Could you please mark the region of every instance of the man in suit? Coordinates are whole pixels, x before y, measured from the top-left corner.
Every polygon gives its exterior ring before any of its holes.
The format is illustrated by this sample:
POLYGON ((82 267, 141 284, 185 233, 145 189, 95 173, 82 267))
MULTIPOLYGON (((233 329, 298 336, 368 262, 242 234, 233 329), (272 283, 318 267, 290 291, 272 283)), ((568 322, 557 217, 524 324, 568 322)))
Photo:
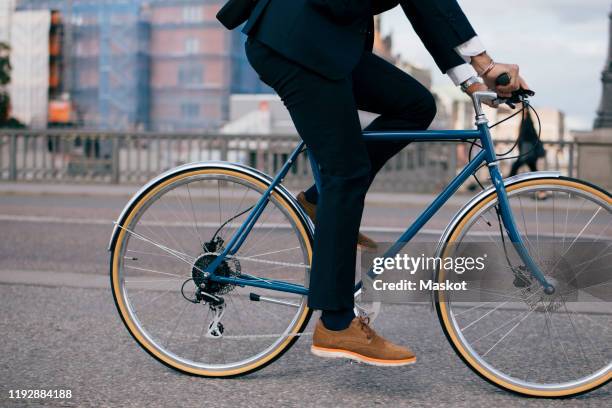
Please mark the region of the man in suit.
POLYGON ((495 64, 485 51, 472 27, 455 0, 257 0, 243 31, 249 36, 245 47, 248 59, 261 78, 279 94, 290 113, 297 130, 320 166, 321 191, 312 188, 300 196, 300 202, 315 219, 315 237, 310 284, 309 306, 322 311, 313 336, 312 352, 319 356, 352 358, 370 364, 395 366, 413 363, 417 359, 410 350, 387 341, 370 328, 366 319, 354 315, 353 287, 355 276, 356 247, 360 238, 362 244, 371 245, 367 238, 358 237, 365 195, 376 174, 388 159, 404 147, 404 142, 363 142, 357 109, 381 114, 366 130, 401 129, 427 129, 436 114, 434 99, 427 89, 405 73, 372 53, 373 35, 373 15, 388 10, 400 3, 415 30, 440 68, 468 93, 495 87, 495 77, 506 72, 512 78, 509 85, 496 89, 503 96, 524 84, 515 65, 495 64), (477 79, 478 73, 485 83, 477 79))

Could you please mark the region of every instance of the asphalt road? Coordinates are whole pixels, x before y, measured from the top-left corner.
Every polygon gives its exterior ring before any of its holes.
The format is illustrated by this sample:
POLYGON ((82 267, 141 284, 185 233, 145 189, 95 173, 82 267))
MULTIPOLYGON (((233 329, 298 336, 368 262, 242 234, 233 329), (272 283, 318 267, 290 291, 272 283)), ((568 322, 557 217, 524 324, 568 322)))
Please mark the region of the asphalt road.
MULTIPOLYGON (((138 347, 120 322, 108 286, 108 254, 105 249, 114 219, 127 199, 120 196, 28 195, 0 195, 0 296, 2 300, 0 357, 0 406, 150 407, 309 406, 317 407, 388 406, 432 407, 583 406, 603 407, 612 405, 611 385, 590 394, 561 402, 521 398, 495 388, 474 375, 454 354, 443 335, 434 313, 425 305, 384 307, 384 312, 375 322, 376 329, 392 340, 411 346, 419 357, 417 364, 403 368, 381 368, 316 358, 308 352, 309 338, 302 339, 282 358, 270 366, 247 377, 225 380, 194 378, 175 372, 158 363, 138 347), (10 389, 71 389, 74 397, 69 400, 12 400, 8 398, 10 389)), ((378 205, 367 208, 364 223, 376 239, 389 240, 418 213, 418 205, 400 209, 395 206, 378 205)), ((427 227, 430 239, 447 223, 456 208, 446 208, 427 227)))

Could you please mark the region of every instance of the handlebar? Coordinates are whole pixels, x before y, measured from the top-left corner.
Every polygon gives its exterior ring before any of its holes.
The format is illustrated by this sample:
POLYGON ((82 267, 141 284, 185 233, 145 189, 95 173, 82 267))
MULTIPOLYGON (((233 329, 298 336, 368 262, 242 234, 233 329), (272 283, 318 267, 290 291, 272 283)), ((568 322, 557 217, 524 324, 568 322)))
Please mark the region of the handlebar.
POLYGON ((530 97, 535 95, 535 92, 530 90, 525 89, 521 89, 512 92, 512 96, 507 98, 502 98, 498 97, 493 101, 497 106, 501 104, 507 104, 510 108, 514 109, 516 103, 521 103, 530 97))
MULTIPOLYGON (((505 103, 514 110, 516 103, 523 103, 530 97, 536 94, 531 90, 521 88, 512 92, 512 96, 505 98, 499 97, 495 91, 479 91, 472 94, 473 103, 477 118, 484 115, 481 104, 484 102, 490 102, 496 107, 505 103)), ((503 73, 496 78, 496 85, 504 86, 510 84, 510 77, 508 73, 503 73)))
POLYGON ((505 86, 509 84, 510 84, 510 77, 508 73, 501 73, 496 79, 496 85, 505 86))
MULTIPOLYGON (((493 102, 497 105, 505 103, 513 109, 515 108, 515 104, 518 103, 523 102, 523 100, 535 95, 535 92, 527 89, 521 88, 517 90, 512 92, 512 96, 508 98, 498 98, 493 102)), ((496 79, 496 85, 501 86, 505 86, 510 84, 510 77, 508 73, 501 73, 496 79)))

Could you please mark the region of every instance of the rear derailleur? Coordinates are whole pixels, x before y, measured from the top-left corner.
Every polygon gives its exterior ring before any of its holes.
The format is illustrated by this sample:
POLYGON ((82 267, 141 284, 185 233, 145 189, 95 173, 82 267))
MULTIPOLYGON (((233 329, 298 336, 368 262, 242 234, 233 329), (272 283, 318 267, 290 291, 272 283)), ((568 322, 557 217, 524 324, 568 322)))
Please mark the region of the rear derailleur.
POLYGON ((225 302, 223 298, 219 296, 215 296, 205 292, 200 287, 196 291, 196 298, 199 303, 208 304, 209 308, 212 312, 213 317, 207 328, 206 337, 211 338, 221 338, 224 331, 224 327, 221 320, 225 312, 225 302))
POLYGON ((192 281, 192 279, 188 279, 184 284, 182 289, 183 297, 190 302, 197 304, 208 305, 208 306, 212 313, 212 319, 207 328, 206 337, 211 338, 221 338, 224 331, 224 327, 221 320, 225 312, 225 307, 226 307, 224 298, 220 296, 211 294, 205 291, 206 285, 202 283, 196 290, 193 299, 185 295, 184 288, 186 283, 192 281))

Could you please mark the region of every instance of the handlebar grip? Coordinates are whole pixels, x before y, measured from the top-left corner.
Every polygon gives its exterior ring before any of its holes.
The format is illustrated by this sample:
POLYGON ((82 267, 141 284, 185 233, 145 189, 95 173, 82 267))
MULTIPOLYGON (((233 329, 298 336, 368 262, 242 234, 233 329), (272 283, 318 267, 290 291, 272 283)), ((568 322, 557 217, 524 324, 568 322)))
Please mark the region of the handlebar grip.
POLYGON ((509 77, 508 73, 501 73, 496 79, 496 85, 503 86, 510 84, 510 75, 509 77))

